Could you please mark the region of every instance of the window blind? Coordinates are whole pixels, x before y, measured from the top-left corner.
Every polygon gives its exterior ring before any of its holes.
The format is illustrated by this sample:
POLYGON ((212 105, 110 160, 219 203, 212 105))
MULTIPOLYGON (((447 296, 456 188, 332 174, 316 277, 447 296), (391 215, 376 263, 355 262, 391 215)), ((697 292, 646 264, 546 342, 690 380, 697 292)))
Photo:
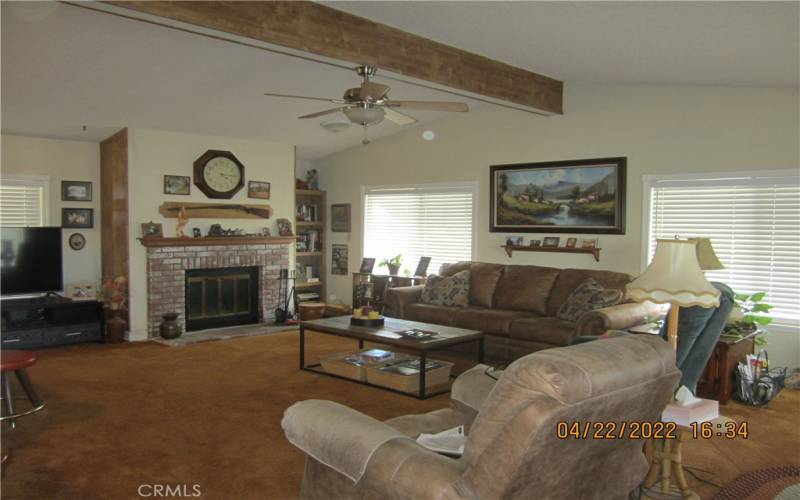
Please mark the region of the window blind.
POLYGON ((0 179, 0 226, 45 226, 45 193, 46 181, 31 179, 0 179))
POLYGON ((472 185, 448 188, 427 188, 369 189, 365 194, 365 224, 363 250, 364 257, 373 257, 377 259, 376 267, 381 260, 402 254, 401 275, 406 268, 413 274, 421 256, 431 257, 428 273, 437 273, 441 264, 472 259, 473 219, 475 193, 472 185))
POLYGON ((706 272, 708 280, 725 283, 737 293, 766 292, 765 302, 775 306, 771 313, 776 323, 790 323, 796 325, 800 317, 800 184, 796 175, 757 177, 740 177, 719 178, 718 173, 715 179, 694 179, 679 181, 654 182, 650 191, 649 261, 654 255, 657 238, 690 237, 708 237, 725 269, 706 272))

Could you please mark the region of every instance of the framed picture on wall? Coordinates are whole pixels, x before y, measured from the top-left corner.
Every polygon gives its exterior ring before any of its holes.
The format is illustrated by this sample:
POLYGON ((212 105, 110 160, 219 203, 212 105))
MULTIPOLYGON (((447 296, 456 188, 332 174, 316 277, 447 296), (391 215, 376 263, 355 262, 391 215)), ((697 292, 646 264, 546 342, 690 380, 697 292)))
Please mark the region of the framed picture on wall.
POLYGON ((71 181, 65 180, 61 182, 61 197, 62 201, 92 201, 92 181, 71 181))
POLYGON ((81 208, 62 208, 62 227, 67 228, 93 228, 93 209, 81 208))
POLYGON ((169 175, 164 175, 164 180, 163 193, 169 195, 190 195, 191 178, 189 176, 169 175))
POLYGON ((332 244, 332 258, 331 275, 348 275, 348 245, 340 244, 332 244))
POLYGON ((331 232, 351 232, 351 203, 344 203, 342 204, 331 204, 331 232))
POLYGON ((626 157, 608 158, 490 166, 490 232, 590 233, 625 234, 626 157))
POLYGON ((248 198, 263 199, 270 199, 271 190, 271 186, 270 182, 256 181, 248 181, 248 198))

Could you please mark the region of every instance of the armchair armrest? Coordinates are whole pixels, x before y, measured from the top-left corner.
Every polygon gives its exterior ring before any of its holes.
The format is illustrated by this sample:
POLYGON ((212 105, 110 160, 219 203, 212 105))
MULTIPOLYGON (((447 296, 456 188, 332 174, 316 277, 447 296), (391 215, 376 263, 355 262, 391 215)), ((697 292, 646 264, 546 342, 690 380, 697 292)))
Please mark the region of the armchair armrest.
POLYGON ((306 400, 294 404, 285 411, 281 424, 288 441, 314 459, 357 482, 361 479, 374 452, 387 441, 398 439, 412 440, 401 432, 371 417, 335 402, 322 400, 306 400))
POLYGON ((384 303, 386 307, 385 313, 392 317, 401 318, 405 318, 405 308, 407 305, 419 302, 421 297, 422 292, 424 285, 416 285, 414 286, 390 288, 386 290, 384 298, 384 303))
POLYGON ((457 377, 452 386, 451 391, 451 403, 457 403, 456 410, 461 405, 477 413, 481 408, 488 397, 497 380, 503 372, 495 370, 491 372, 491 378, 486 371, 492 367, 483 364, 479 364, 474 367, 464 372, 457 377))
POLYGON ((663 306, 649 302, 643 302, 639 303, 631 302, 591 311, 581 316, 576 325, 576 335, 583 336, 599 335, 608 330, 623 330, 647 322, 646 318, 663 315, 663 306))

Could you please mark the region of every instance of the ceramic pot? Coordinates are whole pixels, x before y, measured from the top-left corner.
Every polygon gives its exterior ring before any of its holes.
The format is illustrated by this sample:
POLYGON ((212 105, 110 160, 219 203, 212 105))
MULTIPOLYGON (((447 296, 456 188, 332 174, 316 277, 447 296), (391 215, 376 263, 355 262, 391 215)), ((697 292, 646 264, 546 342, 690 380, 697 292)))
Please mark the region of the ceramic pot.
POLYGON ((110 319, 106 321, 106 329, 104 342, 108 344, 116 344, 124 342, 124 336, 127 329, 127 322, 117 315, 113 315, 110 319))
POLYGON ((400 265, 388 264, 387 265, 389 272, 390 275, 397 275, 399 271, 400 265))
POLYGON ((183 334, 181 326, 177 321, 179 313, 171 312, 173 313, 167 313, 162 316, 163 320, 159 329, 161 337, 167 339, 174 339, 179 337, 183 334))

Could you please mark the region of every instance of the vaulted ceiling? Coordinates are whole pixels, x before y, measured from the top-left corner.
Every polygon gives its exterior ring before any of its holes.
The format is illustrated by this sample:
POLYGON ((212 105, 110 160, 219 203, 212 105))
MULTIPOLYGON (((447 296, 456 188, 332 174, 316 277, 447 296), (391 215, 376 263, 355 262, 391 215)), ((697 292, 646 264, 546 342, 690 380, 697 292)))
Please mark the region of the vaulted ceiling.
MULTIPOLYGON (((263 91, 336 97, 359 81, 352 71, 270 52, 258 48, 65 4, 37 12, 2 2, 2 132, 88 140, 102 139, 122 126, 142 127, 297 144, 299 157, 316 158, 360 144, 361 132, 356 126, 335 135, 320 128, 318 120, 296 120, 299 115, 324 109, 325 103, 263 97, 263 91)), ((507 63, 569 82, 798 86, 798 4, 794 2, 747 3, 683 2, 654 3, 562 2, 336 2, 328 5, 507 63)), ((394 98, 452 100, 454 96, 424 87, 382 78, 394 98)), ((402 130, 398 125, 383 123, 369 130, 373 139, 402 130)), ((422 126, 446 114, 431 112, 412 112, 422 126)), ((459 98, 475 109, 489 104, 459 98)))

